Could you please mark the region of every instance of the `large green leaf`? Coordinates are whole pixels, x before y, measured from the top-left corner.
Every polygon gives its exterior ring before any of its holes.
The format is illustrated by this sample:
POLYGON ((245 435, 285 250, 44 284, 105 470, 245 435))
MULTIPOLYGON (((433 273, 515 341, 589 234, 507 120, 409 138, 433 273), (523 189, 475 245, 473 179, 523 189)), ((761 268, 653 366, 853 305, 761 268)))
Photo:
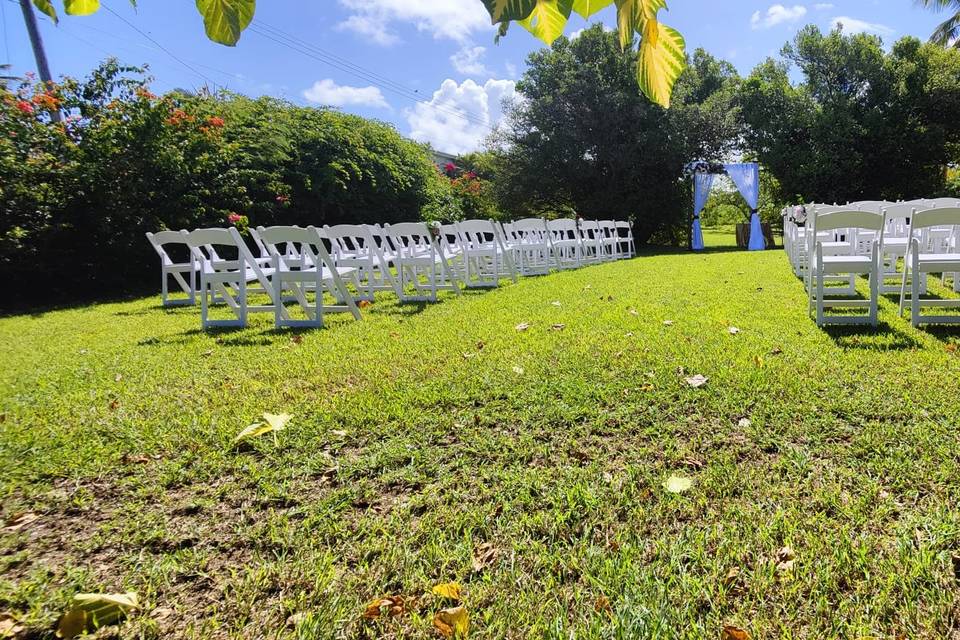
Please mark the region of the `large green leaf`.
POLYGON ((562 34, 572 9, 573 0, 537 0, 536 6, 527 18, 519 21, 519 24, 529 31, 536 37, 549 45, 562 34))
POLYGON ((58 20, 56 9, 50 0, 33 0, 33 4, 37 7, 36 8, 51 18, 56 23, 58 20))
POLYGON ((203 17, 207 36, 212 40, 225 45, 232 46, 236 44, 242 32, 252 21, 255 11, 256 0, 196 0, 196 6, 203 17))
POLYGON ((79 15, 79 16, 92 14, 99 10, 100 6, 100 0, 64 0, 65 12, 70 15, 79 15))
POLYGON ((490 15, 492 24, 507 22, 513 20, 522 20, 531 14, 538 0, 482 0, 490 15))
POLYGON ((673 87, 686 65, 685 42, 683 36, 675 30, 653 19, 647 19, 645 23, 641 39, 637 73, 638 82, 642 91, 649 99, 665 108, 669 108, 673 87))
POLYGON ((625 49, 629 47, 633 41, 634 34, 642 35, 646 20, 651 19, 656 20, 658 12, 666 7, 666 0, 616 0, 618 29, 621 47, 625 49))
POLYGON ((573 11, 580 15, 586 19, 603 9, 613 4, 614 0, 574 0, 573 5, 573 11))

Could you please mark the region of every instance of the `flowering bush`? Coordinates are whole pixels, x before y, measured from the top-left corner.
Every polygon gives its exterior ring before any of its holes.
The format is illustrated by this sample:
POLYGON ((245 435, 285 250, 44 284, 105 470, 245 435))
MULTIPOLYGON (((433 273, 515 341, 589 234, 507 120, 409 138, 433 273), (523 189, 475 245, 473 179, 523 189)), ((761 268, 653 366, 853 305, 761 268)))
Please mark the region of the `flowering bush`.
POLYGON ((14 290, 3 299, 27 304, 36 294, 83 297, 157 288, 157 257, 143 237, 146 231, 232 225, 244 232, 252 223, 313 225, 417 219, 452 196, 450 182, 437 173, 424 147, 403 138, 389 126, 333 111, 299 107, 269 97, 256 100, 230 94, 152 94, 138 69, 108 61, 83 81, 69 79, 52 87, 29 79, 18 86, 0 86, 0 258, 0 278, 14 290), (52 120, 54 110, 65 116, 60 123, 52 120))
POLYGON ((441 219, 495 219, 499 216, 490 191, 490 184, 482 179, 473 170, 464 170, 452 163, 446 163, 439 171, 449 182, 451 193, 451 200, 447 211, 438 216, 441 219))

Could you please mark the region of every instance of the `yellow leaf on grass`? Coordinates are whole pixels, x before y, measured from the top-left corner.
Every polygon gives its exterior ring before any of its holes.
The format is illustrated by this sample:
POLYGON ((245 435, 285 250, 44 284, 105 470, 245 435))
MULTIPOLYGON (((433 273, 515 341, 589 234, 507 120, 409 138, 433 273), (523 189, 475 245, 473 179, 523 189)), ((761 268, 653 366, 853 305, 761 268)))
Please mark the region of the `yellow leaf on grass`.
POLYGON ((292 417, 290 414, 278 414, 264 413, 263 416, 264 421, 252 424, 243 429, 234 439, 234 444, 269 433, 283 430, 292 417))
POLYGON ((444 609, 436 613, 433 622, 433 626, 446 638, 466 638, 469 632, 469 615, 465 607, 460 606, 452 608, 444 609))
POLYGON ((663 484, 664 489, 672 493, 681 493, 690 489, 693 481, 689 478, 675 475, 671 475, 663 484))
POLYGON ((432 593, 443 598, 459 601, 461 598, 461 586, 456 582, 449 582, 436 585, 432 589, 432 593))
POLYGON ((129 592, 124 594, 78 594, 73 597, 71 609, 66 612, 58 622, 56 635, 61 638, 72 638, 85 631, 92 630, 105 625, 114 624, 131 612, 140 608, 136 593, 129 592))
POLYGON ((764 366, 764 361, 763 357, 759 355, 755 355, 754 358, 754 363, 757 368, 763 368, 764 366))

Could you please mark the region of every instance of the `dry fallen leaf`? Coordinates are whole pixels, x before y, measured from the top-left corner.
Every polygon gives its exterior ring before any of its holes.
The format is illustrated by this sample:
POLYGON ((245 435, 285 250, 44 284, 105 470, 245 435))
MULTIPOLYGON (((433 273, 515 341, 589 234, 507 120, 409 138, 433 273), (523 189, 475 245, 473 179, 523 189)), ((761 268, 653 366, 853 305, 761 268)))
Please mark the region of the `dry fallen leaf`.
POLYGON ((17 531, 29 525, 33 522, 39 519, 38 515, 32 512, 23 512, 7 520, 4 527, 4 531, 12 532, 17 531))
POLYGON ((783 353, 783 349, 780 347, 775 347, 772 351, 771 349, 770 355, 779 355, 783 353))
POLYGON ((526 331, 530 327, 529 323, 524 322, 519 324, 515 327, 516 331, 521 332, 526 331))
POLYGON ((116 623, 131 612, 140 609, 136 593, 129 592, 122 594, 78 594, 73 597, 71 607, 58 621, 56 635, 60 638, 72 638, 86 631, 90 631, 99 627, 116 623))
POLYGON ((462 606, 452 608, 444 609, 436 613, 433 622, 433 626, 446 638, 466 638, 469 632, 469 615, 466 609, 462 606))
POLYGON ((379 598, 367 604, 363 613, 363 617, 367 619, 375 619, 380 617, 384 614, 394 617, 401 615, 410 608, 410 603, 402 596, 396 595, 379 598))
POLYGON ((478 353, 462 353, 462 357, 465 359, 471 359, 477 357, 478 353))
POLYGON ((457 601, 461 601, 461 586, 456 582, 449 582, 436 585, 432 588, 432 593, 435 595, 452 600, 457 601))
POLYGON ((340 438, 345 438, 348 434, 349 433, 345 430, 333 430, 332 429, 331 434, 340 438))
POLYGON ((729 586, 735 583, 739 577, 740 573, 740 569, 735 566, 729 569, 723 581, 724 585, 729 586))
POLYGON ((295 344, 302 344, 303 340, 303 336, 300 334, 295 334, 291 336, 291 341, 295 344))
POLYGON ((752 425, 750 419, 746 418, 741 418, 738 422, 738 426, 741 428, 748 428, 752 425))
POLYGON ((0 638, 10 638, 19 637, 25 628, 15 617, 7 613, 2 613, 0 616, 0 638))
POLYGON ((740 333, 740 329, 734 326, 732 326, 728 328, 728 332, 732 335, 736 335, 740 333))
POLYGON ((795 556, 794 550, 788 544, 778 551, 777 556, 777 563, 776 568, 778 572, 789 572, 794 568, 795 556))
POLYGON ((361 309, 365 309, 369 308, 373 306, 373 303, 367 300, 362 300, 356 305, 361 309))
POLYGON ((523 367, 518 366, 514 366, 512 369, 515 374, 521 375, 525 372, 524 371, 523 367))
POLYGON ((561 307, 562 305, 563 304, 559 301, 553 301, 551 304, 556 307, 561 307))
POLYGON ((664 320, 663 323, 664 326, 672 326, 674 323, 674 321, 670 320, 664 320))
POLYGON ((764 361, 763 357, 759 355, 755 355, 754 358, 754 363, 757 368, 763 368, 764 366, 764 361))
POLYGON ((721 640, 751 640, 750 634, 746 631, 740 628, 726 624, 723 629, 721 636, 721 640))
POLYGON ((565 324, 559 323, 557 323, 552 325, 551 329, 554 331, 561 331, 565 328, 565 324))
POLYGON ((693 482, 691 478, 684 477, 682 476, 672 475, 662 484, 665 490, 671 493, 683 493, 691 488, 693 482))
POLYGON ((495 561, 499 552, 492 544, 484 542, 480 544, 473 553, 472 567, 474 572, 478 573, 495 561))
POLYGON ((115 375, 114 380, 119 383, 123 378, 122 374, 119 373, 115 375))
POLYGON ((121 459, 122 463, 127 464, 144 464, 149 463, 151 459, 149 456, 142 454, 136 454, 124 453, 121 459))
POLYGON ((958 349, 958 345, 954 343, 950 343, 945 346, 946 351, 949 353, 956 353, 958 349))
POLYGON ((612 608, 611 604, 609 600, 606 596, 602 595, 596 599, 595 603, 594 608, 597 613, 612 613, 612 608))
POLYGON ((703 386, 708 382, 709 378, 700 374, 685 378, 685 382, 692 388, 699 388, 703 386))
POLYGON ((632 308, 628 310, 628 313, 633 316, 639 316, 639 312, 635 309, 632 308))
POLYGON ((119 401, 115 399, 109 403, 109 409, 112 411, 116 411, 119 407, 119 401))

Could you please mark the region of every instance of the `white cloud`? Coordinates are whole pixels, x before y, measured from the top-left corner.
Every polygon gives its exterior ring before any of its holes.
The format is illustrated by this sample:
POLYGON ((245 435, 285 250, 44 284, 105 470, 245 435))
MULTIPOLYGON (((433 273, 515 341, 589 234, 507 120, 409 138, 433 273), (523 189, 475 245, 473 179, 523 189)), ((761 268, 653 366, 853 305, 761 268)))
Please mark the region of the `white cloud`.
POLYGON ((782 23, 794 22, 804 17, 807 13, 807 8, 802 5, 795 5, 791 7, 787 7, 781 4, 774 4, 768 8, 765 14, 757 11, 751 16, 751 27, 753 30, 771 28, 782 23))
POLYGON ((515 83, 511 80, 498 80, 490 79, 480 85, 469 78, 460 84, 448 78, 433 95, 429 103, 419 103, 405 113, 410 127, 410 138, 424 142, 429 142, 438 150, 455 154, 459 154, 477 150, 485 138, 502 118, 501 100, 515 97, 515 83))
POLYGON ((485 47, 479 46, 466 46, 450 56, 450 61, 456 71, 464 75, 481 76, 488 76, 493 74, 486 68, 482 61, 486 51, 485 47))
POLYGON ((390 108, 379 88, 374 86, 360 87, 342 86, 338 85, 331 79, 324 79, 316 82, 309 88, 303 91, 303 95, 308 101, 320 104, 340 107, 347 106, 362 106, 384 108, 390 108))
POLYGON ((896 32, 895 30, 885 25, 877 23, 872 23, 857 19, 845 16, 838 16, 832 19, 832 28, 842 25, 843 31, 848 34, 865 33, 870 33, 880 35, 890 35, 896 32))
POLYGON ((816 10, 820 11, 829 10, 834 8, 834 4, 830 3, 817 3, 813 5, 816 10))
POLYGON ((505 62, 505 66, 507 77, 514 79, 518 78, 518 74, 519 75, 517 66, 511 62, 505 62))
POLYGON ((356 32, 377 44, 387 45, 399 42, 399 37, 390 29, 395 22, 412 23, 418 30, 429 32, 436 38, 444 38, 466 43, 472 33, 479 31, 492 31, 489 15, 481 2, 474 0, 339 0, 340 4, 352 13, 347 19, 339 24, 338 28, 356 32))
MULTIPOLYGON (((592 27, 594 25, 590 24, 585 27, 578 29, 574 31, 569 34, 568 39, 572 41, 577 38, 587 29, 592 27)), ((613 32, 614 28, 600 22, 602 29, 606 32, 613 32)))

